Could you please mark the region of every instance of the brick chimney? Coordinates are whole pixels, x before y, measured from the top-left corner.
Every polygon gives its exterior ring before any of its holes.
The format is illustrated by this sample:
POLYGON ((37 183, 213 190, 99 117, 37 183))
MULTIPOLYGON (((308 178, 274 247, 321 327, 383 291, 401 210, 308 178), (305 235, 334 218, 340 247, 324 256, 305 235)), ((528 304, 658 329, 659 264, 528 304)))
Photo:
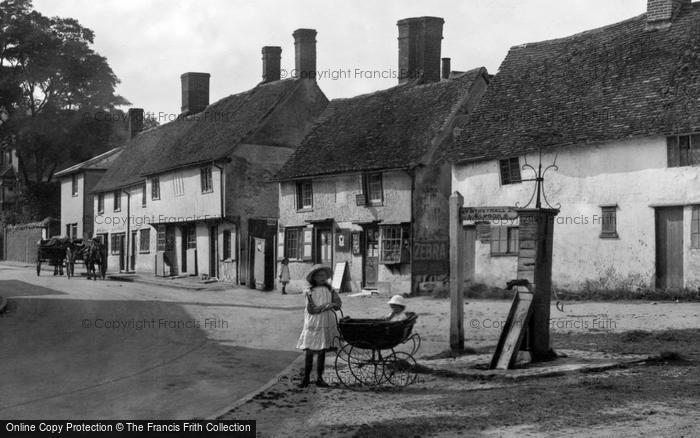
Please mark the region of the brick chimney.
POLYGON ((182 113, 186 115, 198 113, 204 110, 209 105, 209 85, 210 73, 205 73, 189 72, 181 75, 182 93, 182 105, 181 109, 182 113))
POLYGON ((445 57, 446 58, 442 58, 442 79, 444 80, 449 79, 451 72, 451 58, 445 57))
POLYGON ((128 111, 128 125, 129 139, 134 138, 137 134, 143 130, 144 114, 144 110, 141 108, 130 108, 128 111))
POLYGON ((295 77, 305 79, 316 80, 316 38, 317 32, 313 29, 297 29, 293 34, 295 42, 295 77))
POLYGON ((399 83, 403 83, 421 76, 425 82, 436 82, 441 80, 441 68, 440 63, 442 34, 444 19, 437 17, 418 17, 399 20, 397 24, 399 34, 398 38, 399 48, 399 83))
POLYGON ((650 30, 661 29, 669 27, 673 21, 684 8, 690 6, 692 0, 647 0, 647 29, 650 30))
POLYGON ((275 46, 266 46, 262 48, 262 81, 265 83, 280 80, 281 74, 280 64, 281 62, 281 47, 275 46))

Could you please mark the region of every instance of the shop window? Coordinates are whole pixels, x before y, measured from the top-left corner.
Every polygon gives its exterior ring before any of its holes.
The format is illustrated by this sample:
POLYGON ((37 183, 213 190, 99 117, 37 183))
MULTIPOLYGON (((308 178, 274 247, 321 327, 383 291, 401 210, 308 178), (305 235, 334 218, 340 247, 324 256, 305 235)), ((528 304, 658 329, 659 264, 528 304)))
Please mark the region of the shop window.
POLYGON ((521 178, 519 160, 518 156, 512 158, 499 160, 500 173, 501 177, 501 184, 504 185, 519 183, 521 182, 521 178))
POLYGON ((408 247, 408 231, 403 225, 385 225, 380 227, 380 246, 379 263, 384 264, 400 264, 409 262, 408 247))
POLYGON ((284 255, 289 259, 294 259, 299 260, 303 258, 303 228, 287 228, 285 231, 285 238, 284 255))
POLYGON ((519 227, 495 226, 491 228, 491 255, 517 255, 519 247, 519 227))

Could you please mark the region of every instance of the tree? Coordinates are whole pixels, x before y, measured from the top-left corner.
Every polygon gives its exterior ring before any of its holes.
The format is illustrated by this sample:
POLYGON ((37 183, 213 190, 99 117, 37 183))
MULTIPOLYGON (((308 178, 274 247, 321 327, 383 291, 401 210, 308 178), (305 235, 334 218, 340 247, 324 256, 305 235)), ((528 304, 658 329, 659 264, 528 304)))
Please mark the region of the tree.
POLYGON ((58 166, 87 159, 108 149, 115 125, 110 119, 93 117, 98 113, 114 113, 117 106, 129 104, 125 99, 115 94, 115 87, 119 82, 105 58, 91 50, 95 34, 72 18, 46 17, 34 9, 31 0, 6 0, 0 4, 0 103, 6 115, 3 122, 0 117, 0 140, 17 149, 20 178, 28 185, 51 181, 58 166))

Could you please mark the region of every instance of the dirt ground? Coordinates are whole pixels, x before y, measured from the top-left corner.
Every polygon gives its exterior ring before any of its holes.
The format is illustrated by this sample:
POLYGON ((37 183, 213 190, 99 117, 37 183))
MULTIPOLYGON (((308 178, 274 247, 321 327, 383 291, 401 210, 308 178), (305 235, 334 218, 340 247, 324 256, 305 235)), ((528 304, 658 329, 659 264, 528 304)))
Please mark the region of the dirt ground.
MULTIPOLYGON (((339 384, 333 368, 333 355, 329 355, 326 376, 331 388, 298 388, 300 365, 281 377, 273 386, 223 417, 257 420, 258 436, 423 437, 482 436, 486 437, 601 436, 692 437, 700 434, 700 303, 654 302, 575 303, 564 303, 563 312, 552 307, 552 342, 555 349, 579 350, 623 354, 643 354, 657 359, 595 372, 582 372, 516 381, 503 378, 447 377, 433 373, 419 374, 417 382, 403 389, 388 388, 377 391, 351 391, 339 384)), ((423 342, 417 357, 419 364, 431 364, 428 358, 446 349, 449 318, 449 301, 426 298, 409 300, 409 308, 420 315, 414 331, 421 335, 423 342)), ((510 302, 477 300, 465 303, 465 329, 468 347, 482 353, 492 351, 509 307, 510 302)), ((377 316, 383 313, 386 297, 344 298, 345 313, 354 316, 377 316)))

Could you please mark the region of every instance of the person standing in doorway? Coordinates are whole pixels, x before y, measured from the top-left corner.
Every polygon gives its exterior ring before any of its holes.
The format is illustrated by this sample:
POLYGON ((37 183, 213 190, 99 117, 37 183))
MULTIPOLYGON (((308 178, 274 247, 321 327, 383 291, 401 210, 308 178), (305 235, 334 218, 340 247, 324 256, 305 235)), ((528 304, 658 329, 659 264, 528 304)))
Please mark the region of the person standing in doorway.
POLYGON ((279 278, 282 286, 281 294, 286 294, 286 287, 290 280, 289 259, 286 257, 281 260, 281 266, 279 278))
POLYGON ((333 348, 334 340, 338 335, 336 318, 332 311, 341 309, 342 302, 336 291, 332 289, 328 282, 332 275, 332 271, 329 267, 321 265, 314 265, 306 276, 309 287, 304 292, 306 303, 304 314, 304 326, 296 347, 306 351, 304 377, 299 387, 308 387, 313 363, 313 355, 317 356, 317 375, 316 386, 325 387, 329 385, 322 379, 325 365, 325 352, 333 348))

